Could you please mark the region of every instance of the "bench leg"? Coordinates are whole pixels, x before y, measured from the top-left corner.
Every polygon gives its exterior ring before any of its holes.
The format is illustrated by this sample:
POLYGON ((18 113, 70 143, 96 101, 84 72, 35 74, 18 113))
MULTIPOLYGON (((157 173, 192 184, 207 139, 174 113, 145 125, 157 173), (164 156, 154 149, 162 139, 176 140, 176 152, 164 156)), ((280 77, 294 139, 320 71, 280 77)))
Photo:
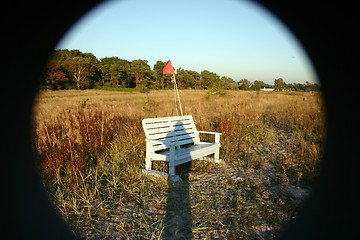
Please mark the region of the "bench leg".
POLYGON ((147 170, 151 170, 152 168, 152 164, 150 156, 149 158, 149 153, 151 146, 150 142, 147 142, 146 145, 146 159, 145 157, 146 164, 145 169, 147 170))
MULTIPOLYGON (((219 154, 220 146, 219 147, 215 152, 214 157, 214 162, 217 163, 219 163, 223 161, 219 158, 219 154)), ((216 134, 215 137, 215 143, 219 143, 220 145, 220 134, 216 134)))
POLYGON ((218 148, 215 152, 214 157, 215 162, 217 160, 219 160, 219 150, 218 148))
POLYGON ((173 145, 170 146, 169 163, 169 176, 174 176, 175 174, 175 146, 173 145))
POLYGON ((170 146, 169 163, 169 178, 170 180, 175 182, 179 180, 180 179, 179 176, 175 175, 175 146, 173 145, 170 146))
POLYGON ((145 162, 146 160, 146 164, 145 169, 147 170, 151 170, 152 168, 152 163, 150 158, 146 158, 145 162))
POLYGON ((147 142, 147 146, 145 160, 145 169, 144 169, 141 171, 145 174, 149 174, 153 175, 152 170, 152 164, 149 152, 150 150, 149 142, 147 142))
POLYGON ((170 159, 169 164, 169 174, 170 180, 172 180, 176 177, 175 172, 175 161, 170 159))
POLYGON ((222 161, 223 160, 219 158, 219 148, 218 148, 215 153, 214 156, 214 162, 217 163, 221 163, 222 161))

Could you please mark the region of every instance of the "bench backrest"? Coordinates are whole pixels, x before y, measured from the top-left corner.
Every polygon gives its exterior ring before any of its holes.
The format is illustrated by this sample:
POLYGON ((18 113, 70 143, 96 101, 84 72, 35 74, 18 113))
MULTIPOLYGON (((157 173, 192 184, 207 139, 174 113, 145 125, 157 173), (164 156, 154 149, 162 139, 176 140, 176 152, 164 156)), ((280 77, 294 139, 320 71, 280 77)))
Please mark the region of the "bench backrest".
POLYGON ((175 146, 181 146, 187 144, 193 143, 197 144, 200 140, 199 138, 199 134, 194 123, 192 115, 185 116, 180 116, 157 118, 151 118, 143 119, 142 123, 146 138, 151 139, 160 140, 164 140, 167 142, 165 144, 159 143, 152 144, 153 151, 157 151, 162 150, 169 148, 171 142, 175 142, 175 146))

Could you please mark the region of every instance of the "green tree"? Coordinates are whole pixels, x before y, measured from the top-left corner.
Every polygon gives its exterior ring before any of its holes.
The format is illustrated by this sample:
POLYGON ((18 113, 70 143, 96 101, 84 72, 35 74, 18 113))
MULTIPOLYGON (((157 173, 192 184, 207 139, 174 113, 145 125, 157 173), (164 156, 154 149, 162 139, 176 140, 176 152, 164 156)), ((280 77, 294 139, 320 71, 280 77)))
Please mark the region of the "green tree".
POLYGON ((81 85, 87 88, 91 85, 91 79, 95 72, 95 68, 94 67, 91 63, 91 59, 83 57, 78 56, 67 59, 64 63, 64 64, 67 68, 69 73, 74 80, 77 84, 77 88, 80 89, 81 85))
POLYGON ((259 91, 262 87, 266 87, 270 86, 270 85, 263 82, 264 81, 255 80, 250 88, 250 90, 257 91, 259 91))
POLYGON ((209 70, 205 70, 201 72, 202 86, 205 89, 209 89, 216 83, 220 81, 220 76, 215 73, 211 72, 207 71, 209 70))
POLYGON ((154 78, 153 75, 152 71, 149 65, 147 60, 139 60, 141 59, 132 61, 130 65, 131 71, 132 76, 135 78, 135 86, 139 86, 144 85, 142 86, 150 87, 153 83, 154 78))
POLYGON ((121 86, 129 88, 131 87, 135 87, 135 82, 133 77, 131 77, 131 64, 129 61, 122 59, 121 58, 118 62, 118 66, 117 70, 119 73, 119 81, 121 85, 121 86))
POLYGON ((241 79, 238 84, 239 88, 239 89, 244 90, 249 90, 250 86, 250 84, 251 84, 249 80, 245 79, 241 79))
POLYGON ((79 50, 59 49, 61 50, 55 50, 52 56, 51 61, 55 61, 60 70, 65 74, 64 81, 59 81, 62 88, 71 86, 73 81, 78 87, 89 88, 93 86, 94 81, 100 80, 100 73, 98 69, 99 61, 96 56, 91 53, 83 53, 79 50))
POLYGON ((297 91, 304 91, 304 85, 299 83, 293 83, 294 90, 297 91))
POLYGON ((101 74, 102 86, 106 86, 106 85, 114 87, 133 87, 132 85, 133 80, 131 76, 130 62, 126 60, 118 58, 119 57, 108 57, 100 59, 99 68, 101 72, 101 74))
POLYGON ((112 77, 110 72, 110 68, 114 61, 114 57, 104 57, 106 58, 101 58, 100 61, 99 65, 99 69, 101 73, 101 80, 102 84, 100 85, 104 86, 107 84, 105 83, 110 83, 112 79, 111 79, 112 77))
POLYGON ((50 84, 51 89, 55 90, 60 88, 60 86, 59 82, 68 81, 68 79, 65 72, 64 71, 57 63, 55 59, 51 59, 53 60, 50 60, 47 66, 47 69, 45 77, 46 84, 50 84))
POLYGON ((230 89, 237 86, 237 84, 233 79, 228 77, 222 76, 221 79, 220 79, 223 84, 224 88, 226 89, 230 89))
POLYGON ((176 77, 177 83, 179 88, 183 88, 183 89, 187 88, 191 88, 195 89, 197 88, 201 88, 201 78, 199 73, 195 71, 189 70, 185 70, 181 68, 180 68, 176 70, 176 77))
POLYGON ((180 89, 182 89, 184 84, 184 89, 187 81, 186 76, 184 76, 186 72, 185 71, 185 70, 180 67, 177 69, 176 70, 176 75, 177 87, 180 89))
POLYGON ((201 88, 201 76, 198 72, 191 70, 187 70, 188 74, 192 76, 190 84, 190 87, 196 89, 201 88))
POLYGON ((312 84, 309 82, 307 80, 303 86, 303 88, 305 92, 316 91, 320 91, 320 86, 315 83, 316 84, 312 84))
POLYGON ((277 78, 279 79, 274 80, 274 85, 276 90, 282 90, 286 89, 287 84, 286 84, 282 78, 277 78))

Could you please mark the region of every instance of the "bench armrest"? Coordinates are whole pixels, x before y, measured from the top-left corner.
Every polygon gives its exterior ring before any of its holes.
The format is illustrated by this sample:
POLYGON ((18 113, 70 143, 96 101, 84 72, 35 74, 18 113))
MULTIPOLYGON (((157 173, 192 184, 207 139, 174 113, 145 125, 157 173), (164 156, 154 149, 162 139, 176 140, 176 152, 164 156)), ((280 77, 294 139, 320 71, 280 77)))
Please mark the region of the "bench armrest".
POLYGON ((213 134, 218 135, 216 134, 220 135, 223 134, 218 132, 202 131, 197 131, 200 133, 211 134, 213 134))
POLYGON ((215 135, 215 143, 219 143, 220 145, 220 135, 223 133, 216 132, 202 131, 198 131, 198 133, 213 134, 215 135))

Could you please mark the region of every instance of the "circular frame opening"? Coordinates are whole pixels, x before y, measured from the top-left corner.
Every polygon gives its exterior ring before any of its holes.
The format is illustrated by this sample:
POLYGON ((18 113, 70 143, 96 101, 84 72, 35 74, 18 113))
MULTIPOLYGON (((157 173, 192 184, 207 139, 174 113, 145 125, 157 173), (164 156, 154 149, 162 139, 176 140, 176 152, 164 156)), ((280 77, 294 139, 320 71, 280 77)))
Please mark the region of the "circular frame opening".
MULTIPOLYGON (((329 5, 327 13, 322 12, 323 20, 317 18, 321 8, 313 4, 307 18, 299 25, 296 16, 309 7, 307 3, 299 3, 296 9, 290 5, 265 4, 290 26, 308 51, 318 71, 325 93, 325 99, 327 106, 327 143, 325 149, 325 155, 320 178, 315 186, 313 194, 308 204, 295 222, 289 227, 284 236, 300 238, 323 236, 324 232, 328 237, 351 235, 351 231, 342 232, 349 224, 351 220, 347 215, 353 203, 349 195, 350 189, 354 186, 355 180, 347 177, 356 175, 350 167, 356 158, 353 133, 357 131, 355 114, 351 111, 356 95, 350 91, 345 94, 337 91, 337 79, 344 76, 345 65, 334 63, 333 58, 344 57, 344 53, 338 50, 330 54, 328 50, 330 46, 341 46, 342 40, 337 38, 327 42, 330 26, 338 26, 332 19, 332 13, 339 13, 345 19, 350 10, 342 6, 341 11, 334 6, 329 5), (341 181, 334 180, 333 173, 339 173, 341 181), (329 206, 332 206, 332 217, 328 218, 329 206), (343 165, 338 163, 339 158, 344 160, 343 165)), ((70 10, 61 7, 55 10, 49 7, 50 14, 43 17, 50 20, 45 23, 33 17, 28 21, 35 33, 26 45, 16 48, 21 51, 28 49, 24 56, 24 61, 15 60, 16 54, 8 54, 10 61, 8 72, 16 72, 13 62, 24 62, 23 74, 16 76, 4 75, 25 86, 18 92, 23 96, 21 102, 9 93, 4 95, 5 111, 8 115, 5 120, 5 152, 6 159, 14 159, 6 163, 9 170, 4 174, 6 184, 5 189, 9 194, 8 205, 13 212, 7 212, 8 222, 7 229, 13 230, 20 226, 25 231, 18 231, 18 235, 33 238, 72 238, 71 233, 54 212, 40 184, 40 180, 35 171, 31 147, 29 130, 31 126, 30 119, 33 98, 36 88, 37 79, 42 73, 42 69, 54 45, 59 38, 75 19, 85 12, 91 5, 77 5, 70 10), (55 18, 62 15, 61 11, 69 13, 67 20, 60 24, 55 18), (49 23, 58 24, 63 27, 55 30, 46 31, 49 23), (14 179, 10 183, 7 179, 14 179)), ((335 28, 338 33, 346 33, 349 28, 335 28)), ((18 39, 22 37, 15 33, 13 25, 9 32, 18 39)), ((25 11, 19 11, 17 16, 28 17, 25 11)), ((23 33, 25 29, 21 27, 23 33)))

